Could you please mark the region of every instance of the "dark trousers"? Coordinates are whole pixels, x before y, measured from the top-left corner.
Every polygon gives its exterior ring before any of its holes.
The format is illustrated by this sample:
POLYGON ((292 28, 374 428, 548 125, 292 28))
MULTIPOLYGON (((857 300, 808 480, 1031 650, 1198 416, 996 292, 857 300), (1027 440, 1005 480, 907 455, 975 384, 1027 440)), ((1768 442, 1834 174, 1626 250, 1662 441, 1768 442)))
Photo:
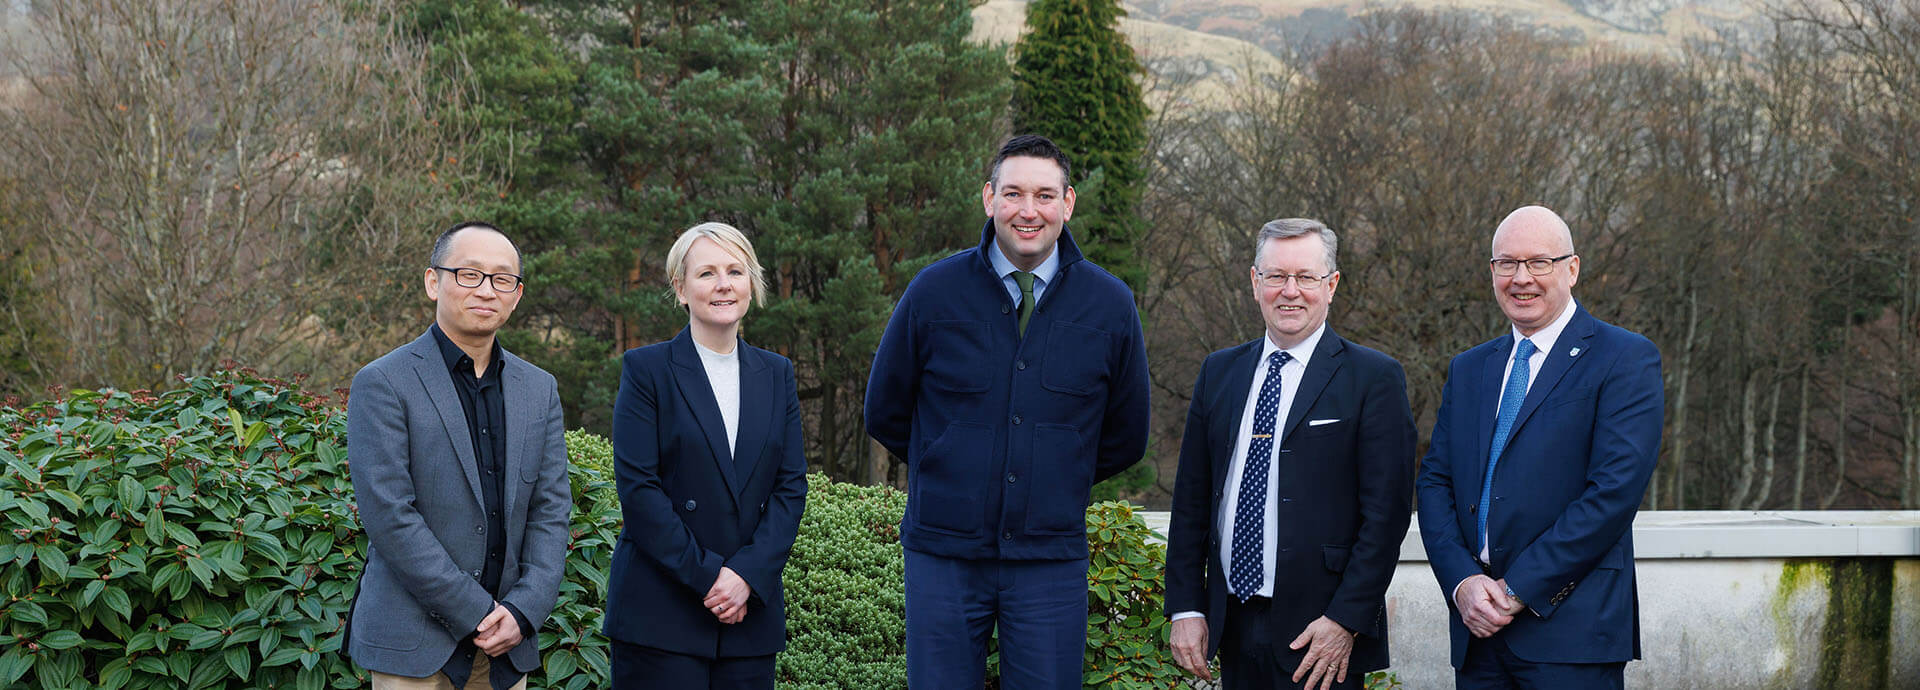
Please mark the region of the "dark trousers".
POLYGON ((731 657, 712 659, 681 654, 615 640, 610 640, 610 667, 613 689, 618 690, 644 690, 654 688, 728 690, 767 690, 775 687, 775 656, 731 657))
POLYGON ((1565 690, 1619 690, 1624 688, 1624 662, 1604 663, 1546 663, 1526 661, 1513 654, 1500 633, 1488 638, 1471 638, 1463 666, 1456 671, 1456 687, 1460 690, 1525 690, 1540 689, 1565 690))
POLYGON ((1009 690, 1076 690, 1081 687, 1087 623, 1087 560, 1053 561, 961 560, 906 550, 905 570, 908 685, 915 690, 976 689, 983 687, 987 641, 997 625, 999 638, 1001 687, 1009 690))
MULTIPOLYGON (((1301 631, 1277 631, 1271 617, 1271 598, 1253 596, 1244 605, 1230 595, 1220 647, 1222 690, 1272 690, 1278 688, 1302 688, 1308 678, 1304 674, 1298 684, 1291 679, 1295 666, 1281 662, 1281 653, 1301 631)), ((1365 672, 1349 671, 1345 682, 1335 682, 1330 687, 1345 690, 1360 690, 1364 683, 1365 672)))

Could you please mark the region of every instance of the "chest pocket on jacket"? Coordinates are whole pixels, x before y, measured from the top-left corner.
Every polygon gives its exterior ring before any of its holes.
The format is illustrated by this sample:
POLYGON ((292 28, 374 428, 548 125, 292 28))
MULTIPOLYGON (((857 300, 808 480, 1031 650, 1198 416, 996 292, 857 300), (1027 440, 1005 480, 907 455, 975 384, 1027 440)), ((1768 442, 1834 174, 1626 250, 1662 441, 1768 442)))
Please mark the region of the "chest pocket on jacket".
POLYGON ((1111 336, 1104 331, 1070 322, 1061 321, 1052 324, 1048 339, 1041 384, 1046 388, 1058 392, 1081 396, 1089 396, 1099 392, 1105 383, 1111 336))
POLYGON ((989 335, 987 323, 974 321, 934 321, 929 324, 927 335, 924 379, 929 386, 943 391, 961 393, 976 393, 988 391, 990 384, 980 371, 981 363, 990 361, 989 335))

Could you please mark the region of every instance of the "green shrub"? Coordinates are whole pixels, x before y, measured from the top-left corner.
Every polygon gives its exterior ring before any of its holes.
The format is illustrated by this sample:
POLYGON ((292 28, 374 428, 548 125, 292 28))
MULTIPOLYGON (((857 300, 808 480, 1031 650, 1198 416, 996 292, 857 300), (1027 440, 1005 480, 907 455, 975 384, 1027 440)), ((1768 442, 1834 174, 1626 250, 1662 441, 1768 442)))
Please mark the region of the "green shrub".
POLYGON ((33 683, 43 688, 308 688, 360 686, 354 667, 337 651, 341 618, 363 555, 339 431, 346 414, 328 400, 275 382, 232 373, 186 380, 183 388, 158 395, 140 391, 76 391, 24 409, 0 408, 1 510, 10 529, 0 534, 0 591, 7 599, 0 639, 0 685, 33 683))
POLYGON ((1135 513, 1135 507, 1124 502, 1108 501, 1092 505, 1086 517, 1089 546, 1089 609, 1084 688, 1177 688, 1188 677, 1173 661, 1167 644, 1169 623, 1163 611, 1165 546, 1135 513))
MULTIPOLYGON (((346 465, 343 402, 243 370, 184 379, 172 392, 76 391, 24 408, 0 405, 0 512, 7 524, 0 543, 0 686, 54 688, 357 688, 366 677, 339 649, 342 620, 366 553, 346 465)), ((892 488, 836 484, 814 473, 798 539, 783 579, 787 591, 789 647, 777 660, 781 688, 896 688, 905 686, 903 562, 897 532, 906 497, 892 488)), ((1087 687, 1169 687, 1179 677, 1166 654, 1160 588, 1164 551, 1125 503, 1101 503, 1089 511, 1090 591, 1087 687)), ((608 642, 600 633, 607 575, 621 520, 607 439, 577 431, 567 433, 574 510, 566 575, 554 611, 541 630, 544 666, 529 687, 581 690, 608 686, 608 642)))
POLYGON ((905 494, 886 486, 866 487, 830 482, 823 474, 809 474, 809 494, 798 537, 783 577, 788 620, 788 648, 778 658, 778 675, 781 688, 820 689, 865 688, 875 690, 906 687, 903 559, 897 528, 905 506, 905 494))

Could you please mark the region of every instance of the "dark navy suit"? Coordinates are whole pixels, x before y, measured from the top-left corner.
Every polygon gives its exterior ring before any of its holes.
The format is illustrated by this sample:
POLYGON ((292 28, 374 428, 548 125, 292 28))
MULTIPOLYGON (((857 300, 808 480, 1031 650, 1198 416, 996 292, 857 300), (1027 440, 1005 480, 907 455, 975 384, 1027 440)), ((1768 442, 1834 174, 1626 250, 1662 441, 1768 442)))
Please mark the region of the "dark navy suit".
MULTIPOLYGON (((1385 591, 1392 578, 1411 513, 1410 499, 1415 440, 1402 367, 1389 356, 1344 340, 1328 328, 1319 341, 1280 428, 1271 491, 1276 492, 1274 597, 1261 625, 1281 670, 1290 675, 1307 650, 1289 650, 1286 645, 1322 614, 1356 634, 1347 679, 1357 688, 1365 672, 1388 666, 1385 591)), ((1221 647, 1230 610, 1220 531, 1223 492, 1251 383, 1265 337, 1211 354, 1197 379, 1184 430, 1172 511, 1166 571, 1166 612, 1200 611, 1208 622, 1209 659, 1221 647)), ((1245 678, 1258 665, 1227 662, 1224 669, 1232 686, 1272 688, 1287 677, 1245 678)))
MULTIPOLYGON (((735 452, 730 452, 723 418, 690 334, 684 329, 673 341, 627 350, 612 428, 617 483, 625 523, 612 560, 604 632, 616 642, 702 659, 767 657, 785 648, 785 623, 781 575, 797 533, 807 488, 800 417, 792 365, 785 357, 739 342, 740 404, 735 452), (737 573, 753 589, 744 620, 725 626, 701 603, 724 565, 737 573)), ((669 677, 621 678, 617 659, 615 686, 638 688, 707 686, 669 677)))
MULTIPOLYGON (((1489 576, 1503 579, 1528 608, 1492 637, 1472 644, 1499 645, 1520 662, 1550 665, 1538 677, 1553 681, 1552 665, 1619 664, 1641 657, 1631 526, 1655 467, 1662 432, 1664 400, 1658 349, 1644 337, 1600 321, 1575 304, 1576 311, 1546 357, 1523 402, 1495 471, 1488 520, 1489 576)), ((1464 579, 1480 573, 1477 512, 1508 360, 1514 356, 1515 339, 1505 334, 1452 359, 1430 446, 1417 482, 1419 522, 1427 554, 1451 609, 1452 664, 1459 669, 1466 663, 1471 636, 1453 606, 1453 590, 1464 579)))

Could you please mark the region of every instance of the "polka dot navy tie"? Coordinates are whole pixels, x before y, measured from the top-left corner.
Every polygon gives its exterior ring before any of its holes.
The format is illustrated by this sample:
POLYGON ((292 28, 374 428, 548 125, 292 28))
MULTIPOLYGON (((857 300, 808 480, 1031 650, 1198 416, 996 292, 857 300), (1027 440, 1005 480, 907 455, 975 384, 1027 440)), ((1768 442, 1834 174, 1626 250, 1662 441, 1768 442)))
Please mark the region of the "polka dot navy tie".
POLYGON ((1281 370, 1292 357, 1282 350, 1270 354, 1268 367, 1255 408, 1250 440, 1237 497, 1232 542, 1232 556, 1228 581, 1231 591, 1243 603, 1258 591, 1264 578, 1263 535, 1269 469, 1282 385, 1281 370))

